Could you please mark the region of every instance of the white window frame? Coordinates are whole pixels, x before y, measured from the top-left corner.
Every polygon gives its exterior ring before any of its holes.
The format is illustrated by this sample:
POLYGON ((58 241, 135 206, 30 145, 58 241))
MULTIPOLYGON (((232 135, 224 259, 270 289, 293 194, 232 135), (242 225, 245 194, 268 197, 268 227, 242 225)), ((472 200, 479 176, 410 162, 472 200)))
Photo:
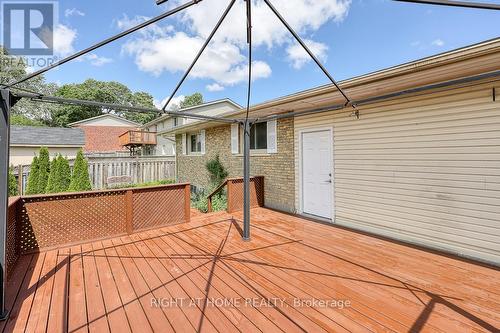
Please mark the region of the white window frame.
POLYGON ((187 155, 191 155, 195 156, 200 155, 204 155, 205 153, 205 130, 200 130, 202 131, 187 133, 186 138, 187 155), (193 150, 192 144, 192 140, 191 140, 193 136, 197 137, 196 142, 197 145, 199 145, 199 152, 197 148, 194 152, 193 150))

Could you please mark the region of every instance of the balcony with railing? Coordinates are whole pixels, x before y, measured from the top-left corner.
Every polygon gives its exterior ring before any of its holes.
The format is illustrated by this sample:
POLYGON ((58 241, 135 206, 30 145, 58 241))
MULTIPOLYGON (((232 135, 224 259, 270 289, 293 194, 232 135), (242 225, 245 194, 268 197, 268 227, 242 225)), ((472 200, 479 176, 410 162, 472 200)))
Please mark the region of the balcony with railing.
POLYGON ((122 146, 129 147, 133 146, 152 145, 156 145, 157 143, 156 132, 151 132, 136 130, 131 130, 119 136, 119 141, 122 146))

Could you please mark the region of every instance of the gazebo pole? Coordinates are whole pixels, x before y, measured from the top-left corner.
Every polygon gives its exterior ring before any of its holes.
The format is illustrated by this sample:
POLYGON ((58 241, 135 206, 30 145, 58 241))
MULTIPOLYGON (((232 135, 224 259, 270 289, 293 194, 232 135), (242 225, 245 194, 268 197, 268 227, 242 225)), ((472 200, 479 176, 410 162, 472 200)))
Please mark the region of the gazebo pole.
POLYGON ((243 158, 244 198, 243 213, 244 217, 243 222, 243 241, 250 241, 250 130, 251 126, 250 122, 247 120, 243 122, 244 141, 243 158))
POLYGON ((9 158, 9 136, 10 126, 9 119, 11 106, 15 105, 15 101, 12 97, 9 90, 5 89, 0 89, 0 106, 1 110, 0 119, 0 199, 0 320, 5 320, 8 315, 5 305, 5 291, 6 269, 6 234, 8 218, 8 180, 9 158))

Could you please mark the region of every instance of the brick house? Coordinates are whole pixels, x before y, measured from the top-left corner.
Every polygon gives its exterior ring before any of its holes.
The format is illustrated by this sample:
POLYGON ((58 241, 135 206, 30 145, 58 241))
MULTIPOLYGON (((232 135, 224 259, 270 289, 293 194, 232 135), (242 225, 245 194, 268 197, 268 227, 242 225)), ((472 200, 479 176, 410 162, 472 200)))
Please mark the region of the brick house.
POLYGON ((123 155, 127 156, 129 153, 127 149, 120 144, 119 137, 126 132, 140 128, 140 124, 112 114, 104 114, 69 124, 68 127, 77 128, 83 130, 85 137, 84 153, 88 156, 108 156, 123 155))
MULTIPOLYGON (((294 118, 275 118, 253 126, 251 136, 251 175, 265 176, 265 205, 271 208, 314 217, 339 225, 488 262, 500 263, 500 140, 500 103, 499 98, 500 39, 499 38, 339 82, 353 100, 362 101, 356 109, 342 107, 344 100, 331 84, 256 105, 251 108, 251 117, 258 118, 295 111, 294 118)), ((218 154, 230 177, 242 177, 242 132, 238 126, 204 121, 175 128, 168 134, 175 135, 177 144, 177 173, 179 182, 189 182, 198 187, 207 187, 209 180, 204 163, 218 154)), ((226 117, 241 118, 246 114, 241 110, 226 117)))

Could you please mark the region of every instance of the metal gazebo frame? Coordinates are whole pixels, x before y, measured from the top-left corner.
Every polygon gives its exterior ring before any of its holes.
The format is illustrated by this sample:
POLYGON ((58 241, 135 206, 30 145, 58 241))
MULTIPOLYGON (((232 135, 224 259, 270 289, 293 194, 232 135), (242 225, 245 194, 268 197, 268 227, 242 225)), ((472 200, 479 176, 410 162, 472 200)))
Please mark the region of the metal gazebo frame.
MULTIPOLYGON (((246 112, 246 118, 233 119, 200 115, 187 112, 170 111, 166 109, 168 105, 180 88, 227 16, 236 1, 232 0, 220 18, 193 61, 177 85, 162 109, 149 108, 98 102, 49 96, 34 91, 14 87, 20 84, 106 45, 199 3, 204 0, 192 0, 186 3, 82 50, 60 60, 51 65, 36 71, 14 82, 0 85, 0 155, 1 159, 0 164, 0 320, 5 320, 8 316, 5 306, 5 255, 8 195, 9 145, 10 124, 9 120, 11 109, 20 99, 24 98, 39 102, 100 107, 104 108, 142 113, 161 113, 186 118, 226 123, 237 123, 243 128, 244 138, 243 161, 244 165, 244 199, 243 240, 250 240, 250 129, 256 122, 262 122, 272 119, 280 119, 294 117, 300 115, 339 110, 351 106, 357 114, 357 106, 366 103, 378 100, 393 98, 403 94, 414 93, 416 89, 372 98, 358 101, 351 100, 324 66, 269 0, 262 0, 270 9, 313 60, 345 99, 345 103, 313 110, 294 112, 272 115, 262 118, 249 118, 251 91, 252 61, 252 31, 251 0, 246 0, 247 21, 246 19, 248 51, 248 86, 246 112), (16 93, 10 89, 17 89, 16 93)), ((500 10, 500 5, 472 2, 440 0, 429 1, 423 0, 394 0, 403 2, 464 7, 471 8, 500 10)), ((439 85, 441 87, 448 85, 471 82, 489 77, 500 77, 500 70, 492 73, 467 79, 447 82, 439 85)), ((436 88, 438 85, 417 88, 419 91, 436 88)), ((168 0, 157 0, 158 5, 168 0)))

